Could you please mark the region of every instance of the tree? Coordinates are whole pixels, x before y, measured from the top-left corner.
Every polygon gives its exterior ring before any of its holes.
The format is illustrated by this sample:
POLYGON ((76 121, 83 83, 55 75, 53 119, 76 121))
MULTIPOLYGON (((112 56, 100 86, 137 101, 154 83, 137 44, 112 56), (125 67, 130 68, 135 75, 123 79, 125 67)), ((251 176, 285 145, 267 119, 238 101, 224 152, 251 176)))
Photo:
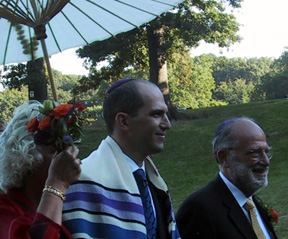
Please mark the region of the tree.
POLYGON ((21 89, 23 85, 27 85, 27 74, 26 65, 24 64, 18 64, 16 65, 9 65, 4 67, 4 72, 7 73, 3 75, 3 79, 2 82, 4 86, 12 89, 12 88, 16 89, 21 90, 21 89))
MULTIPOLYGON (((52 92, 49 85, 47 86, 47 77, 42 75, 46 73, 38 71, 44 71, 43 63, 43 58, 40 58, 32 62, 32 61, 27 63, 27 67, 25 64, 10 65, 4 69, 6 73, 3 77, 3 81, 4 85, 10 89, 15 89, 19 91, 27 90, 26 94, 29 100, 34 100, 43 101, 48 98, 52 99, 52 92), (27 92, 30 92, 33 91, 35 95, 28 95, 27 92), (40 86, 44 83, 45 85, 40 86), (30 72, 28 75, 28 70, 30 72)), ((53 70, 53 74, 55 78, 55 84, 58 89, 58 103, 66 103, 69 101, 73 100, 76 96, 72 90, 81 78, 81 76, 73 75, 62 75, 60 71, 53 70)))
POLYGON ((233 81, 223 82, 221 82, 219 88, 215 91, 222 94, 225 101, 226 102, 230 104, 234 104, 247 103, 251 101, 251 96, 254 89, 254 86, 252 82, 248 82, 247 83, 245 79, 237 79, 233 81))
MULTIPOLYGON (((150 80, 158 84, 163 93, 171 112, 173 112, 170 100, 168 79, 167 74, 167 62, 172 56, 173 52, 180 52, 188 48, 198 46, 200 39, 210 43, 217 43, 222 47, 228 46, 241 38, 236 33, 238 30, 238 24, 233 15, 226 12, 226 2, 233 8, 240 7, 241 0, 227 0, 211 1, 199 0, 195 1, 187 0, 176 9, 165 14, 140 28, 116 36, 101 42, 95 42, 77 51, 81 57, 87 57, 86 63, 90 65, 92 70, 100 62, 105 60, 109 62, 109 66, 102 72, 104 77, 99 78, 113 80, 120 78, 127 67, 133 67, 137 66, 139 70, 146 69, 149 64, 150 68, 150 80)), ((93 82, 95 78, 91 77, 93 82)))
POLYGON ((288 52, 287 50, 283 52, 283 53, 280 57, 280 58, 275 61, 273 65, 273 71, 270 72, 263 77, 263 84, 261 88, 266 94, 266 99, 280 99, 286 97, 288 94, 288 52))
POLYGON ((273 69, 273 60, 269 58, 252 58, 248 59, 244 58, 235 58, 217 57, 211 54, 210 56, 214 63, 212 67, 213 69, 213 76, 215 80, 217 90, 213 92, 213 96, 215 99, 222 100, 226 101, 225 96, 226 96, 230 99, 226 102, 231 102, 231 100, 235 103, 243 102, 243 101, 242 96, 236 100, 237 96, 232 100, 233 96, 228 96, 228 91, 233 95, 233 91, 229 90, 229 91, 224 90, 228 84, 233 88, 235 85, 239 84, 243 86, 242 89, 244 89, 246 85, 250 91, 253 84, 253 91, 249 93, 249 98, 243 97, 252 101, 257 101, 265 99, 265 94, 263 94, 263 90, 261 87, 263 83, 263 77, 273 69), (238 79, 241 79, 240 81, 234 84, 238 79), (227 92, 223 95, 223 91, 227 92), (241 81, 242 79, 242 85, 240 83, 241 81))
POLYGON ((251 82, 255 84, 261 84, 261 77, 271 71, 271 67, 274 61, 270 58, 264 57, 258 58, 260 59, 254 58, 232 58, 230 59, 226 57, 216 57, 212 55, 211 57, 214 59, 213 70, 213 75, 215 79, 216 84, 219 85, 222 81, 226 82, 230 80, 233 81, 240 78, 244 79, 248 82, 252 81, 251 82))
POLYGON ((169 72, 169 83, 172 101, 175 104, 185 108, 194 108, 209 107, 217 105, 223 105, 223 102, 219 102, 215 101, 212 97, 212 92, 215 88, 215 83, 214 79, 212 75, 212 66, 213 62, 208 55, 203 55, 195 58, 191 58, 188 51, 181 54, 178 53, 173 55, 173 59, 170 62, 168 66, 169 72))
POLYGON ((28 100, 28 98, 27 93, 24 93, 25 91, 27 92, 27 86, 26 89, 22 87, 21 89, 20 87, 20 91, 16 89, 7 89, 2 92, 0 92, 0 109, 1 107, 0 116, 0 124, 7 123, 12 117, 13 112, 16 107, 28 100))

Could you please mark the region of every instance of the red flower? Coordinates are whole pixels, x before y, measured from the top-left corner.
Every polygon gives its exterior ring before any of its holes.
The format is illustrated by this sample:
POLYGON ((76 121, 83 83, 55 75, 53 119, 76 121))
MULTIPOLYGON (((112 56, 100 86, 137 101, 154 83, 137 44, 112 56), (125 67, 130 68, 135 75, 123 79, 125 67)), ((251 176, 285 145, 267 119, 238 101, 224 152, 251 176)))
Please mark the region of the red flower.
POLYGON ((49 100, 43 102, 43 106, 39 106, 39 115, 31 120, 27 125, 27 131, 35 132, 34 137, 34 141, 36 145, 38 145, 50 143, 54 143, 58 151, 62 151, 66 146, 73 145, 75 141, 80 139, 82 134, 81 127, 85 119, 85 115, 82 111, 86 110, 85 109, 82 104, 78 103, 70 104, 61 104, 56 106, 57 103, 49 100))
POLYGON ((62 104, 60 105, 55 108, 54 109, 51 113, 52 116, 53 114, 58 121, 61 117, 62 117, 67 115, 69 111, 73 106, 72 104, 62 104))
POLYGON ((272 209, 270 210, 270 214, 272 222, 277 223, 278 223, 279 214, 276 210, 272 209))
POLYGON ((37 117, 34 117, 34 118, 30 120, 30 121, 27 125, 27 130, 30 132, 35 132, 37 130, 39 122, 38 121, 37 117))
POLYGON ((85 108, 81 103, 77 102, 76 104, 76 108, 80 111, 86 110, 85 109, 85 108))
POLYGON ((76 117, 70 117, 70 118, 66 120, 66 122, 67 126, 71 126, 75 125, 76 121, 77 121, 76 117))
POLYGON ((44 118, 40 120, 38 127, 39 130, 42 131, 50 131, 51 126, 51 122, 52 120, 50 116, 45 116, 44 118))

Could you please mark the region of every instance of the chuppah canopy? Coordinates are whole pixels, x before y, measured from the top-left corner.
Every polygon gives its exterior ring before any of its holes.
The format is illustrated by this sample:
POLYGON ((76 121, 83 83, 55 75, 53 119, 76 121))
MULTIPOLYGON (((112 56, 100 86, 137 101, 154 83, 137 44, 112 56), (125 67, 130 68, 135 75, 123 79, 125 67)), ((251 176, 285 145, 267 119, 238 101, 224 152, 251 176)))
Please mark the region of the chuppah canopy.
POLYGON ((92 42, 106 39, 119 33, 128 31, 152 20, 164 12, 168 11, 184 0, 0 0, 0 65, 11 63, 19 63, 43 57, 45 58, 54 100, 58 101, 54 84, 52 72, 48 57, 69 48, 79 47, 92 42), (42 44, 40 48, 38 41, 42 44))

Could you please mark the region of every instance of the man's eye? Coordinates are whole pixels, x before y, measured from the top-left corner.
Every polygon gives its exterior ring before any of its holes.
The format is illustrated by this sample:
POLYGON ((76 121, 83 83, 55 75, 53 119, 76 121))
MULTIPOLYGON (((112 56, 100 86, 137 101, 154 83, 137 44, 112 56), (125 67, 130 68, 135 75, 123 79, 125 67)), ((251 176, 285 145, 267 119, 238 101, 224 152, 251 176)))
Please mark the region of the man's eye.
POLYGON ((260 149, 251 149, 249 152, 249 154, 256 157, 262 154, 262 150, 260 149))
POLYGON ((251 152, 252 157, 257 157, 261 154, 259 152, 251 152))

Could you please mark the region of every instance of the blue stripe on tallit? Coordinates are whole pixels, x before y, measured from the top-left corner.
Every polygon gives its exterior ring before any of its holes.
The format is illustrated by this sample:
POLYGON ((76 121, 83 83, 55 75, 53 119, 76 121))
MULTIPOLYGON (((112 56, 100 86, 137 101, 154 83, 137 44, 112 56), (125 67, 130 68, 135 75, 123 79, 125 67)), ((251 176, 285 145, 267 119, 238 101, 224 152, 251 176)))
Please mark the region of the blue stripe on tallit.
POLYGON ((78 231, 77 229, 79 225, 86 227, 87 228, 82 228, 81 231, 85 231, 90 237, 95 238, 103 238, 124 239, 146 239, 146 235, 145 234, 138 231, 128 230, 119 227, 115 225, 112 225, 100 223, 92 223, 88 221, 86 221, 82 219, 77 219, 73 220, 70 220, 65 223, 66 226, 69 227, 72 234, 76 234, 78 231))

